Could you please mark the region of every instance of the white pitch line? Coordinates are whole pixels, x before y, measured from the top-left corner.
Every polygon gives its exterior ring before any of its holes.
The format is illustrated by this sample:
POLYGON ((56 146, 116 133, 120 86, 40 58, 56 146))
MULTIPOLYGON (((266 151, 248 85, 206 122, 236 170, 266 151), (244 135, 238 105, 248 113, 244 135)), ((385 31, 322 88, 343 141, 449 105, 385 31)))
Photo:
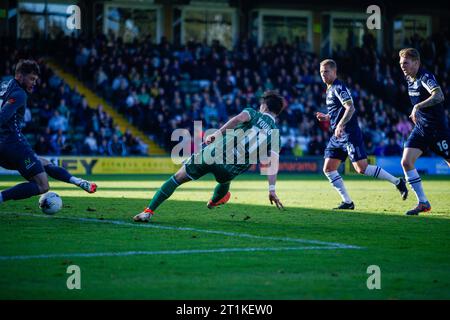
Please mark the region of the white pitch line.
POLYGON ((76 258, 105 257, 127 256, 138 255, 169 255, 188 254, 211 253, 255 252, 274 251, 283 251, 306 250, 328 250, 339 249, 334 246, 306 246, 304 247, 278 247, 256 248, 229 248, 207 249, 179 250, 155 251, 137 251, 115 252, 84 253, 75 253, 53 254, 31 255, 4 256, 0 256, 0 261, 21 260, 41 259, 62 258, 76 258))
POLYGON ((328 242, 316 240, 311 240, 298 238, 282 237, 260 236, 242 233, 229 232, 216 230, 199 229, 187 227, 164 226, 147 223, 149 224, 135 223, 130 223, 122 221, 112 220, 103 220, 88 218, 62 217, 32 214, 26 213, 15 213, 16 215, 23 216, 29 216, 41 218, 57 219, 66 220, 86 222, 111 224, 125 226, 168 230, 181 231, 191 231, 201 233, 214 234, 235 237, 266 240, 277 241, 291 242, 307 244, 312 244, 330 246, 337 248, 350 249, 363 249, 363 247, 333 242, 328 242))

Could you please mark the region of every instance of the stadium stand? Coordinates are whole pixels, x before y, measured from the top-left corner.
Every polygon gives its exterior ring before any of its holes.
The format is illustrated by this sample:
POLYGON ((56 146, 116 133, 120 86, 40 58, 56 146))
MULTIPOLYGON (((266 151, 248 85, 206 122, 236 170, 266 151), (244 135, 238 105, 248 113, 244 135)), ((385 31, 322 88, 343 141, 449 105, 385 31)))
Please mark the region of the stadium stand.
MULTIPOLYGON (((121 39, 102 34, 93 39, 62 38, 60 44, 68 47, 73 54, 59 57, 60 61, 106 98, 135 125, 151 135, 168 151, 172 145, 170 136, 173 129, 178 128, 192 129, 192 120, 203 119, 206 129, 220 126, 231 115, 248 106, 256 106, 263 91, 267 89, 279 89, 288 99, 289 107, 280 120, 282 137, 283 154, 299 156, 304 155, 321 155, 329 134, 327 126, 320 127, 313 116, 315 111, 324 110, 324 88, 318 72, 319 56, 303 51, 299 44, 282 41, 260 47, 248 40, 241 40, 231 51, 227 50, 216 41, 211 46, 191 42, 181 47, 175 47, 164 39, 156 45, 146 41, 124 44, 121 39)), ((402 145, 413 125, 407 118, 410 105, 405 86, 396 85, 404 81, 398 65, 397 52, 378 54, 372 45, 373 41, 368 34, 364 39, 364 47, 349 47, 333 53, 333 57, 337 60, 341 77, 350 85, 369 154, 378 155, 400 155, 402 145)), ((449 40, 447 34, 438 34, 427 39, 411 38, 410 43, 424 53, 424 65, 435 72, 444 89, 444 94, 448 95, 449 40)))
MULTIPOLYGON (((321 155, 330 134, 327 124, 319 125, 314 116, 314 111, 324 111, 324 86, 318 73, 319 57, 303 50, 304 45, 284 41, 260 46, 247 39, 240 40, 231 51, 215 40, 211 46, 190 42, 177 48, 163 38, 158 45, 148 39, 127 43, 111 35, 100 34, 92 39, 81 37, 62 37, 55 41, 57 47, 66 50, 56 50, 53 58, 95 92, 103 97, 128 119, 130 126, 136 126, 168 152, 176 142, 171 141, 171 132, 178 127, 193 131, 193 120, 203 120, 204 129, 219 127, 230 116, 249 106, 256 107, 265 89, 278 89, 288 100, 288 108, 280 118, 282 141, 282 154, 292 156, 321 155)), ((25 131, 33 142, 40 141, 36 146, 40 152, 56 154, 145 155, 147 147, 143 141, 127 132, 121 132, 101 106, 95 111, 87 106, 86 99, 56 76, 45 63, 41 61, 43 71, 42 84, 33 100, 30 119, 25 131)), ((404 81, 398 62, 397 52, 377 53, 373 39, 367 34, 362 47, 350 47, 334 52, 332 56, 338 63, 340 77, 347 82, 352 92, 368 153, 372 155, 400 155, 403 143, 412 127, 408 117, 410 105, 405 86, 397 85, 404 81)), ((435 73, 447 97, 449 80, 450 50, 448 33, 439 33, 425 39, 414 35, 407 43, 423 52, 423 64, 435 73)), ((2 74, 11 74, 12 66, 19 53, 7 47, 2 48, 2 74)))
MULTIPOLYGON (((38 154, 53 155, 94 155, 113 156, 136 155, 147 155, 148 147, 143 141, 131 134, 129 130, 121 131, 110 116, 103 109, 101 105, 94 109, 89 106, 86 98, 78 92, 77 88, 72 89, 59 77, 53 71, 41 58, 39 61, 41 72, 40 85, 36 87, 36 92, 31 96, 26 113, 26 125, 23 131, 27 138, 38 154)), ((7 80, 12 78, 15 63, 22 57, 29 55, 7 46, 2 46, 0 58, 2 62, 0 69, 0 74, 5 75, 2 80, 7 80)))

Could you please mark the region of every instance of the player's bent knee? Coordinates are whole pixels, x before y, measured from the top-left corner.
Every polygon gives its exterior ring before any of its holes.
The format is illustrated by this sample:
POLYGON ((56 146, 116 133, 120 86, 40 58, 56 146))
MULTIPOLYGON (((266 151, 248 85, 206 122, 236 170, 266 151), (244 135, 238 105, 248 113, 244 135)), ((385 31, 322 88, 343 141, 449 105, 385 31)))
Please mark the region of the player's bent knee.
POLYGON ((337 171, 341 163, 341 160, 326 158, 323 167, 323 173, 326 175, 330 173, 330 172, 337 171))
POLYGON ((48 184, 48 183, 45 185, 37 185, 39 186, 39 190, 41 194, 47 193, 48 192, 50 188, 48 184))
POLYGON ((47 176, 45 173, 40 173, 32 178, 31 181, 34 181, 37 185, 41 194, 48 192, 50 188, 47 176))
POLYGON ((359 166, 355 168, 355 171, 359 174, 363 174, 365 173, 365 169, 367 168, 359 167, 359 166))
POLYGON ((187 174, 187 173, 184 167, 181 167, 179 171, 175 173, 174 177, 175 177, 177 183, 180 184, 180 185, 189 181, 191 181, 191 180, 187 174))
POLYGON ((368 166, 368 164, 367 160, 363 159, 352 163, 355 170, 358 174, 365 174, 365 172, 368 166))
POLYGON ((38 186, 41 193, 42 194, 48 192, 50 188, 49 184, 47 179, 43 180, 41 180, 38 182, 38 186))
POLYGON ((412 161, 406 158, 402 158, 401 163, 402 168, 406 170, 412 170, 414 167, 414 165, 412 161))
POLYGON ((50 188, 49 185, 48 180, 45 180, 41 179, 37 181, 35 181, 38 186, 40 194, 42 194, 48 192, 50 188))

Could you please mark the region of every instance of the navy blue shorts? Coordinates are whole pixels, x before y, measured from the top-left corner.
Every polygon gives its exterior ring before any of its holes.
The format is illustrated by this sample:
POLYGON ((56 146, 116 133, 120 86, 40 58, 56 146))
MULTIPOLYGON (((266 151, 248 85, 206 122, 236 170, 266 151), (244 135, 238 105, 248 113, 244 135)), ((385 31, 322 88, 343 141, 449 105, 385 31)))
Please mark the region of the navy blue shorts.
POLYGON ((43 167, 39 159, 28 143, 24 142, 18 142, 16 143, 0 144, 0 166, 6 169, 13 170, 17 170, 25 179, 29 180, 36 175, 40 173, 45 172, 43 167))
POLYGON ((339 139, 333 135, 330 140, 325 150, 324 158, 338 159, 342 161, 346 161, 347 155, 352 162, 356 162, 363 159, 367 159, 367 155, 365 150, 361 131, 355 133, 347 134, 343 137, 339 139))
POLYGON ((425 152, 430 149, 435 153, 445 159, 450 159, 450 129, 437 130, 432 132, 425 132, 415 127, 412 131, 404 145, 405 148, 416 148, 421 150, 425 152))

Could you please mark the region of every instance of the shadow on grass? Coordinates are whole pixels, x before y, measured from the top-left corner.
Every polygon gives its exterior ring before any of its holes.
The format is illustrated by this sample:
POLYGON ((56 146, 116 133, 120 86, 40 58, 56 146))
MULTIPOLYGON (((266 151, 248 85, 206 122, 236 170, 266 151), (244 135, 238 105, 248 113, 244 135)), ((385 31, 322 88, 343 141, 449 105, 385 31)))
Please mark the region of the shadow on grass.
MULTIPOLYGON (((284 236, 334 242, 343 242, 347 244, 365 246, 376 246, 380 243, 390 243, 393 247, 404 242, 426 249, 427 246, 440 243, 447 248, 450 244, 450 219, 430 215, 415 217, 410 217, 397 214, 382 214, 377 212, 359 211, 340 211, 303 207, 288 207, 283 211, 277 210, 275 206, 268 205, 240 204, 231 202, 221 207, 210 210, 205 207, 206 201, 182 201, 169 199, 158 208, 157 212, 150 223, 154 225, 184 227, 246 233, 265 236, 284 236)), ((147 199, 107 198, 93 198, 63 197, 64 207, 55 217, 84 218, 107 220, 116 220, 133 223, 132 217, 143 210, 148 201, 147 199)), ((22 214, 44 215, 37 206, 37 197, 21 201, 11 201, 0 205, 0 221, 3 215, 26 219, 22 214)), ((67 219, 67 223, 77 224, 86 222, 67 219)), ((110 225, 116 229, 123 226, 110 225)))
MULTIPOLYGON (((192 297, 192 283, 187 283, 181 294, 178 285, 183 279, 196 278, 202 281, 197 287, 214 294, 210 287, 203 287, 204 277, 211 276, 216 281, 225 281, 217 292, 231 292, 235 286, 245 282, 245 291, 259 283, 264 293, 268 278, 279 279, 272 285, 275 296, 294 283, 299 288, 308 285, 305 293, 328 297, 372 297, 365 287, 367 278, 366 267, 372 264, 381 265, 383 272, 383 299, 401 296, 436 297, 448 296, 448 267, 450 263, 450 219, 424 217, 411 217, 360 211, 343 212, 305 207, 288 208, 284 211, 279 211, 269 204, 250 205, 231 202, 220 208, 208 210, 204 201, 169 200, 160 206, 150 225, 201 229, 268 237, 282 237, 331 242, 363 247, 363 250, 347 250, 287 252, 249 255, 235 254, 225 255, 213 254, 206 258, 195 256, 151 259, 140 255, 134 258, 114 258, 118 279, 129 279, 129 274, 123 275, 125 263, 139 262, 132 267, 145 265, 146 270, 157 270, 164 273, 156 281, 174 277, 172 288, 176 288, 177 295, 192 297), (237 279, 235 274, 227 278, 230 268, 242 272, 244 263, 248 271, 229 285, 230 279, 237 279), (336 280, 342 281, 342 289, 334 292, 336 280), (286 273, 275 273, 281 269, 291 269, 286 273), (163 260, 168 261, 162 268, 158 263, 163 260), (346 288, 351 288, 351 294, 342 292, 346 288)), ((38 239, 34 242, 30 231, 36 232, 49 243, 48 237, 56 237, 70 248, 81 246, 84 250, 84 243, 100 243, 109 249, 98 249, 99 253, 108 250, 128 250, 143 238, 151 244, 157 238, 160 246, 168 241, 177 241, 172 244, 175 248, 180 243, 190 245, 206 238, 191 230, 188 234, 181 233, 177 238, 157 229, 133 227, 132 217, 146 205, 147 199, 63 197, 65 208, 55 216, 47 219, 35 218, 23 214, 41 215, 35 198, 22 201, 4 203, 0 207, 0 229, 8 230, 9 237, 2 237, 1 244, 11 242, 24 246, 42 246, 38 239), (84 218, 127 222, 128 225, 103 224, 100 229, 95 221, 86 222, 75 219, 84 218), (72 229, 80 238, 72 236, 72 229), (66 217, 71 219, 57 219, 66 217)), ((98 264, 104 277, 104 259, 92 259, 85 263, 98 264)), ((211 237, 209 241, 215 246, 222 246, 226 241, 219 237, 211 237)), ((155 283, 154 279, 141 289, 145 297, 155 283)), ((48 269, 47 261, 32 262, 27 266, 43 265, 42 270, 48 269)), ((120 292, 126 289, 122 280, 114 288, 120 292)), ((266 240, 257 240, 256 246, 269 246, 266 240)), ((95 296, 106 297, 110 292, 90 293, 95 296)), ((288 297, 299 297, 298 290, 293 293, 284 293, 288 297)), ((102 278, 101 285, 112 279, 102 278)), ((158 295, 166 291, 158 287, 158 295)), ((32 289, 40 293, 41 287, 32 289)), ((26 296, 26 291, 16 295, 26 296)), ((10 286, 15 288, 17 280, 10 286)), ((270 242, 274 247, 280 244, 270 242)), ((244 297, 253 296, 247 292, 244 297)), ((10 269, 9 261, 5 266, 10 269)), ((150 281, 146 278, 138 281, 150 281)))

